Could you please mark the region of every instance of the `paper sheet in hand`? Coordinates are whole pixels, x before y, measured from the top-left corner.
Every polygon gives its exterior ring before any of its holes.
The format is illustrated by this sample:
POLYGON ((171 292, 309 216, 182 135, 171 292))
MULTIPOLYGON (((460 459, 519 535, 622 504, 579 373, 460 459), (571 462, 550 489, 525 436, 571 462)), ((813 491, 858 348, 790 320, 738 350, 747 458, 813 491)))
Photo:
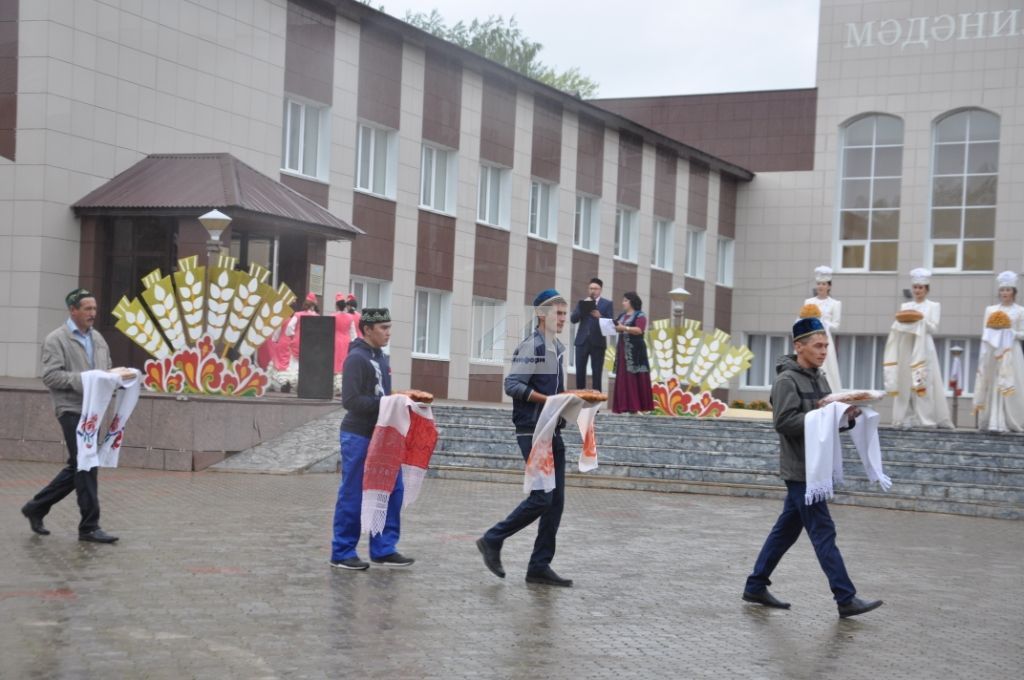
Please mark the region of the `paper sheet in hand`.
POLYGON ((615 326, 616 325, 614 320, 605 318, 600 318, 599 322, 602 335, 607 336, 616 336, 617 332, 615 326))

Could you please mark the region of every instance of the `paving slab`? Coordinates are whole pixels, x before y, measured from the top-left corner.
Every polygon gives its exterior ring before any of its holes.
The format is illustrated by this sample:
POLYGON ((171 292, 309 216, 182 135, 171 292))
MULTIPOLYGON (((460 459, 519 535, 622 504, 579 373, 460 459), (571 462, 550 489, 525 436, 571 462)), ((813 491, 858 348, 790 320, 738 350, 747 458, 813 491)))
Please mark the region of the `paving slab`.
POLYGON ((577 583, 571 590, 528 585, 522 581, 535 531, 532 527, 505 543, 506 580, 487 573, 472 542, 523 497, 519 485, 428 478, 419 501, 404 513, 401 551, 418 559, 410 569, 336 573, 327 563, 337 475, 260 475, 118 470, 100 471, 102 525, 122 540, 112 547, 76 541, 77 505, 69 497, 45 519, 53 535, 36 537, 18 512, 20 505, 57 471, 56 465, 0 461, 0 676, 4 678, 699 678, 1014 678, 1022 676, 1024 613, 1018 598, 1024 587, 1024 523, 960 516, 832 506, 849 571, 863 596, 884 598, 885 606, 860 618, 840 620, 808 541, 802 537, 778 567, 772 592, 794 604, 788 612, 741 603, 742 583, 782 503, 772 500, 570 487, 554 568, 577 583))

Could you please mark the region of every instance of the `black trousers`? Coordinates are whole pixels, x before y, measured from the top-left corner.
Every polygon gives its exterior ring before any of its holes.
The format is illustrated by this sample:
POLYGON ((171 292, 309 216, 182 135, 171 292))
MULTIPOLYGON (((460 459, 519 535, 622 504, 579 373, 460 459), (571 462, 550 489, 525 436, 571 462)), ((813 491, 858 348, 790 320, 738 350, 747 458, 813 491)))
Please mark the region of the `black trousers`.
POLYGON ((27 511, 40 517, 44 517, 52 507, 74 490, 76 494, 81 516, 79 527, 79 534, 89 533, 99 528, 100 507, 98 497, 98 466, 88 471, 77 471, 77 446, 76 429, 81 415, 76 413, 65 413, 58 418, 69 455, 67 464, 46 487, 34 496, 27 506, 27 511))
POLYGON ((576 389, 586 389, 586 371, 587 363, 590 363, 593 382, 592 389, 601 391, 602 372, 606 350, 605 346, 594 346, 587 344, 577 347, 575 360, 576 368, 576 389))
MULTIPOLYGON (((506 539, 528 526, 539 518, 539 526, 528 568, 528 573, 542 572, 549 566, 555 555, 557 534, 564 507, 565 479, 565 447, 560 433, 556 433, 552 442, 556 486, 552 491, 534 490, 503 520, 488 530, 483 537, 486 542, 499 550, 506 539)), ((532 444, 532 433, 517 434, 517 441, 524 459, 528 459, 532 444)))

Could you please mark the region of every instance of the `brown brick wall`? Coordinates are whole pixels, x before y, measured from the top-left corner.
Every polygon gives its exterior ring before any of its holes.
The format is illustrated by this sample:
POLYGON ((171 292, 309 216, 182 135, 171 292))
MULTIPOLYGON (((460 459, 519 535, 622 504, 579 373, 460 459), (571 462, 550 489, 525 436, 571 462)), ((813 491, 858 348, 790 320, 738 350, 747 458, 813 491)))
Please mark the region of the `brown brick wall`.
POLYGON ((732 300, 733 292, 731 288, 720 286, 715 286, 715 328, 731 333, 732 300))
POLYGON ((448 385, 449 365, 448 361, 443 361, 412 358, 410 388, 422 390, 432 393, 438 399, 448 399, 448 385))
POLYGON ((475 372, 471 369, 469 377, 469 386, 468 399, 471 401, 494 402, 501 402, 503 395, 503 375, 499 372, 475 372))
POLYGON ((603 168, 604 130, 603 123, 581 114, 579 118, 579 129, 577 153, 577 191, 595 196, 602 196, 603 168))
POLYGON ((285 92, 329 105, 333 104, 333 71, 335 47, 335 13, 330 7, 308 0, 288 0, 285 60, 285 92))
POLYGON ((636 292, 637 280, 637 265, 619 260, 614 260, 613 268, 614 272, 613 290, 605 289, 604 295, 612 300, 614 309, 618 310, 620 306, 620 301, 625 292, 636 292))
POLYGON ((455 242, 455 218, 421 210, 419 214, 416 256, 416 286, 448 291, 453 291, 454 246, 455 242))
POLYGON ((556 280, 557 254, 557 244, 543 241, 533 238, 527 238, 527 256, 526 279, 528 284, 527 297, 531 300, 541 290, 554 287, 556 280))
POLYGON ((462 73, 461 63, 429 49, 426 54, 424 89, 423 124, 423 138, 452 149, 458 149, 460 132, 462 73))
POLYGON ((280 182, 302 195, 325 208, 328 208, 329 194, 329 185, 324 183, 300 178, 290 174, 280 173, 280 182))
POLYGON ((719 209, 719 222, 718 227, 719 235, 728 238, 735 238, 736 222, 737 182, 734 178, 726 175, 721 175, 719 209))
POLYGON ((677 156, 674 152, 659 147, 656 152, 654 195, 654 214, 658 217, 673 221, 675 217, 677 174, 677 156))
POLYGON ((562 132, 562 109, 561 104, 536 95, 534 102, 531 173, 535 177, 555 183, 560 183, 562 132))
POLYGON ((664 97, 595 100, 595 104, 610 111, 620 114, 667 136, 755 172, 813 170, 817 101, 817 90, 805 89, 664 97))
POLYGON ((358 276, 363 276, 390 281, 393 277, 393 267, 396 207, 394 202, 367 195, 360 192, 353 192, 353 224, 367 233, 353 240, 351 259, 351 274, 358 276))
MULTIPOLYGON (((573 249, 573 256, 570 308, 574 306, 575 302, 587 296, 590 278, 598 276, 599 256, 596 254, 573 249)), ((608 284, 612 282, 607 282, 602 294, 605 297, 611 299, 611 290, 608 284)))
POLYGON ((13 161, 15 157, 16 146, 18 73, 18 32, 19 0, 0 0, 0 156, 13 161))
POLYGON ((687 218, 688 225, 707 229, 708 224, 709 176, 709 166, 691 160, 689 171, 688 211, 687 218))
POLYGON ((364 22, 361 25, 361 33, 359 51, 359 78, 357 112, 360 119, 373 122, 395 130, 399 129, 400 111, 403 42, 401 37, 364 22))
POLYGON ((510 236, 508 231, 489 227, 484 225, 477 225, 475 245, 473 295, 498 300, 505 300, 507 296, 509 241, 510 236))
POLYGON ((510 169, 514 164, 514 157, 516 102, 516 90, 515 86, 502 80, 485 76, 483 90, 481 126, 481 141, 480 154, 481 160, 488 161, 510 169))
POLYGON ((619 150, 617 188, 617 201, 620 205, 624 205, 639 210, 640 202, 642 179, 642 157, 643 141, 641 137, 625 131, 619 131, 619 150))
POLYGON ((685 304, 684 313, 684 318, 693 319, 703 322, 704 295, 705 285, 704 281, 687 277, 684 280, 684 287, 690 294, 690 296, 685 304))
POLYGON ((655 320, 665 318, 671 318, 671 308, 672 304, 667 292, 674 288, 671 272, 652 270, 649 300, 644 300, 644 307, 651 319, 655 320))

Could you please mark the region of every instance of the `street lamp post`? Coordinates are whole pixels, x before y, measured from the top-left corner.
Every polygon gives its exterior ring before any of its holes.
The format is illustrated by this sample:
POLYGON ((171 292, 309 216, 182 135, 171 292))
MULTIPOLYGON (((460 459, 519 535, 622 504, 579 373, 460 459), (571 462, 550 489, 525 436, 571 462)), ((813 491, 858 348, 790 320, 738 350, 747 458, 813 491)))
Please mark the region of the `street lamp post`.
MULTIPOLYGON (((207 255, 205 283, 205 297, 207 302, 210 298, 211 269, 216 264, 221 248, 221 235, 233 219, 218 210, 214 209, 198 217, 199 221, 207 231, 209 237, 206 245, 207 255)), ((210 306, 208 301, 204 306, 207 319, 210 312, 210 306)), ((209 325, 204 318, 204 328, 209 325)))
POLYGON ((958 407, 959 397, 962 392, 962 361, 963 347, 959 346, 952 346, 950 350, 952 357, 951 375, 950 384, 953 391, 952 406, 952 420, 954 428, 958 428, 958 407))
MULTIPOLYGON (((668 295, 672 301, 673 326, 677 331, 683 327, 683 319, 684 305, 690 294, 686 289, 680 286, 668 292, 668 295)), ((678 376, 677 366, 678 356, 676 339, 673 336, 672 343, 672 375, 678 376)))

